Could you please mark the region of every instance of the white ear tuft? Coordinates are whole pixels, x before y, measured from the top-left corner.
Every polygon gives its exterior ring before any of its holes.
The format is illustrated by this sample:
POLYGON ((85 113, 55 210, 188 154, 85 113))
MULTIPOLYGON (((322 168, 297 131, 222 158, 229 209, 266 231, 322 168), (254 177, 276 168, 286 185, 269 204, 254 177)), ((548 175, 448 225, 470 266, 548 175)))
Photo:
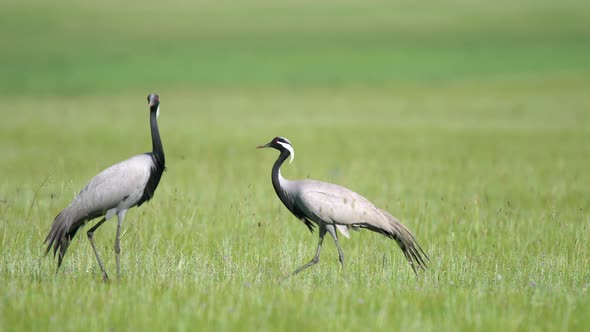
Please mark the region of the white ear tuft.
POLYGON ((291 164, 294 159, 294 151, 293 147, 289 144, 281 142, 276 142, 281 145, 285 148, 290 152, 290 162, 291 164))

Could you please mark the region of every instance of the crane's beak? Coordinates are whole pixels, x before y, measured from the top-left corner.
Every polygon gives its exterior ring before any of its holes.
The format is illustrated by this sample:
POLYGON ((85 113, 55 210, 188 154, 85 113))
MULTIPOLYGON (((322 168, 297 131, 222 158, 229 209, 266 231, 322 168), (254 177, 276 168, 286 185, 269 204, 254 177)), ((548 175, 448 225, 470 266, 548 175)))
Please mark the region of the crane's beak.
POLYGON ((264 148, 268 148, 270 145, 270 143, 268 143, 266 144, 257 146, 256 148, 259 149, 264 148))

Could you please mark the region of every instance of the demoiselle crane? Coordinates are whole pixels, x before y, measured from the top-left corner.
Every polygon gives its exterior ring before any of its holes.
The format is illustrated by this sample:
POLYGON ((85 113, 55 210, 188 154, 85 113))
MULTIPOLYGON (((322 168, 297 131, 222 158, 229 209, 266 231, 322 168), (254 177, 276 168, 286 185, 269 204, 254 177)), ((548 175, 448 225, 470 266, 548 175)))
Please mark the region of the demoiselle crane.
POLYGON ((273 148, 281 152, 273 166, 271 174, 272 183, 276 193, 285 206, 313 232, 315 226, 319 227, 319 241, 315 256, 307 263, 295 270, 292 275, 296 274, 314 265, 319 262, 320 252, 325 234, 329 233, 335 241, 343 271, 345 272, 344 255, 339 243, 336 230, 346 237, 350 238, 349 229, 357 230, 364 228, 384 235, 396 241, 416 275, 416 267, 424 270, 427 266, 426 262, 429 258, 418 244, 413 234, 397 219, 387 212, 375 206, 364 197, 346 188, 334 184, 313 180, 288 180, 282 177, 280 167, 289 156, 291 163, 294 157, 294 150, 290 141, 282 137, 276 137, 267 143, 256 148, 273 148))
POLYGON ((157 122, 160 102, 158 94, 151 94, 147 97, 149 105, 152 142, 152 152, 137 155, 107 168, 92 178, 84 187, 68 206, 55 217, 44 243, 48 243, 45 255, 53 248, 54 257, 59 251, 57 271, 61 265, 65 254, 74 236, 83 225, 96 218, 101 217, 100 221, 87 231, 87 236, 90 242, 102 272, 103 280, 109 280, 93 239, 93 234, 103 223, 116 215, 118 220, 115 242, 117 280, 120 280, 120 244, 121 226, 128 209, 136 206, 140 206, 152 198, 165 169, 165 157, 157 122))

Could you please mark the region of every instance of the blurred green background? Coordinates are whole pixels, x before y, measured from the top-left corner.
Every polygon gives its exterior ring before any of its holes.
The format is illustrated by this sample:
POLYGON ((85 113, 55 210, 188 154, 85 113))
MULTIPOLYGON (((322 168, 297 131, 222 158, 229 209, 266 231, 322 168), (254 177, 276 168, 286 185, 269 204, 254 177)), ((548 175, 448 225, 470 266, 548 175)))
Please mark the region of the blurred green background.
POLYGON ((107 91, 118 93, 130 90, 285 86, 291 87, 378 86, 392 84, 439 84, 463 80, 542 79, 559 75, 587 76, 590 51, 588 20, 589 4, 585 1, 445 1, 417 3, 413 1, 216 1, 127 2, 107 1, 98 3, 61 0, 56 2, 34 1, 24 4, 18 1, 3 1, 0 16, 0 36, 3 41, 0 63, 2 91, 21 93, 55 92, 68 94, 107 91))
MULTIPOLYGON (((464 331, 583 330, 590 325, 589 273, 590 145, 590 1, 450 1, 125 1, 5 1, 0 2, 0 173, 0 330, 156 330, 349 331, 369 330, 464 331), (55 261, 43 256, 43 240, 55 215, 66 206, 87 181, 105 167, 150 148, 146 99, 148 92, 160 93, 162 109, 159 121, 168 167, 153 201, 128 213, 122 231, 122 283, 103 284, 91 248, 83 232, 73 241, 60 273, 54 275, 55 261), (348 264, 348 277, 341 275, 335 245, 326 239, 319 265, 281 284, 281 277, 312 258, 317 241, 281 204, 273 192, 269 174, 277 153, 253 149, 278 134, 290 138, 296 150, 296 160, 282 169, 286 178, 312 178, 337 183, 355 190, 401 219, 413 232, 431 259, 431 268, 416 279, 393 242, 367 230, 341 242, 348 264)), ((113 244, 116 222, 109 221, 94 234, 108 271, 114 276, 113 244)))

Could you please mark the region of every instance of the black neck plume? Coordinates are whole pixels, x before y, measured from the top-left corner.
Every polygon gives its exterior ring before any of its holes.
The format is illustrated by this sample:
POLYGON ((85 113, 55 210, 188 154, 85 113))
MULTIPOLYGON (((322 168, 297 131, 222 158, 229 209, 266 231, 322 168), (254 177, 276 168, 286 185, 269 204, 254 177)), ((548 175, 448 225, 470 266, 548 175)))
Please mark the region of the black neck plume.
POLYGON ((290 208, 288 201, 284 192, 281 186, 279 179, 280 168, 285 160, 289 157, 289 151, 285 150, 282 150, 278 158, 275 162, 272 169, 271 177, 273 186, 278 196, 285 205, 290 208))
POLYGON ((153 197, 156 189, 160 181, 162 174, 166 168, 165 167, 165 157, 157 123, 157 111, 151 110, 150 113, 150 123, 152 139, 152 152, 148 154, 151 156, 153 163, 149 178, 141 198, 137 204, 139 206, 153 197))
POLYGON ((303 212, 295 205, 293 198, 288 195, 288 194, 281 186, 279 178, 280 168, 286 159, 289 157, 290 153, 287 149, 281 151, 281 153, 278 158, 275 162, 272 169, 271 177, 273 186, 276 193, 279 198, 288 209, 299 219, 306 225, 311 232, 313 232, 315 225, 311 222, 310 222, 303 212))
POLYGON ((150 118, 150 123, 152 139, 152 151, 154 158, 155 163, 160 164, 163 170, 165 163, 165 157, 163 148, 159 132, 157 121, 157 111, 151 111, 150 118))

